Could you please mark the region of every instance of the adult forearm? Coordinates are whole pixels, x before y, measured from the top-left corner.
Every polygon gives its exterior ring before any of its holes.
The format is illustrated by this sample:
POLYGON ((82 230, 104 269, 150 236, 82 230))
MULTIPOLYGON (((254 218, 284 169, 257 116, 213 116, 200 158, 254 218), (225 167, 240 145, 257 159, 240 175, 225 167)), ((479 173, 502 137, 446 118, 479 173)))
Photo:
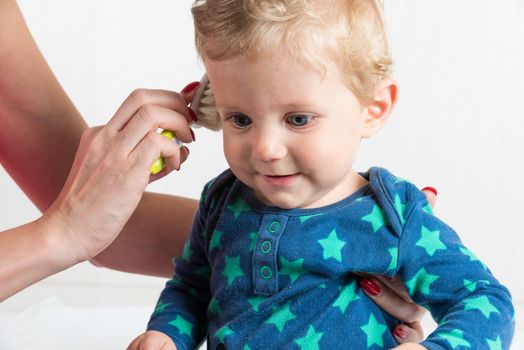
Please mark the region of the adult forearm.
POLYGON ((75 264, 81 260, 66 238, 68 234, 65 228, 44 219, 39 220, 0 233, 0 302, 19 291, 38 281, 67 268, 75 264))
POLYGON ((49 207, 60 191, 69 172, 82 132, 87 126, 81 116, 63 90, 53 74, 32 38, 15 1, 11 0, 0 0, 0 100, 0 163, 39 209, 43 211, 49 207))
MULTIPOLYGON (((14 0, 0 0, 0 163, 41 211, 46 211, 59 194, 70 170, 82 133, 88 127, 57 81, 34 42, 14 0)), ((106 251, 92 261, 96 264, 124 271, 167 276, 171 273, 170 259, 181 251, 196 207, 196 202, 188 199, 154 194, 146 194, 120 236, 106 251)))
POLYGON ((168 277, 172 276, 173 271, 172 258, 180 255, 189 232, 198 203, 196 200, 186 198, 154 193, 145 193, 138 207, 120 234, 113 243, 100 254, 90 261, 94 264, 118 270, 150 275, 168 277))

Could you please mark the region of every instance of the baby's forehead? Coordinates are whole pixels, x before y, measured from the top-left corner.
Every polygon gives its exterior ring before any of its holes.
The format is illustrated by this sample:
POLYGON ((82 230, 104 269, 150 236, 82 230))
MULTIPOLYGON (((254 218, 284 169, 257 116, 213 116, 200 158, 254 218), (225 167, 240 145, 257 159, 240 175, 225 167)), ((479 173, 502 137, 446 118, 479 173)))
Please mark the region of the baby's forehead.
MULTIPOLYGON (((261 47, 255 52, 238 52, 234 55, 231 51, 227 56, 221 56, 217 58, 211 54, 203 56, 204 65, 225 66, 237 67, 239 65, 248 65, 255 66, 264 64, 274 70, 284 73, 290 69, 302 69, 311 72, 315 72, 320 77, 324 77, 328 70, 336 70, 338 74, 344 74, 343 71, 347 66, 347 62, 343 62, 332 56, 327 51, 319 47, 318 48, 310 47, 294 51, 278 43, 275 43, 270 46, 261 47), (316 53, 311 54, 312 50, 316 53)), ((220 43, 214 43, 212 48, 220 48, 220 43)))
POLYGON ((217 106, 226 109, 238 101, 244 101, 248 103, 264 100, 269 104, 281 106, 285 109, 299 109, 315 105, 320 96, 336 94, 350 90, 346 84, 338 67, 332 62, 326 63, 325 70, 307 68, 295 61, 287 62, 274 56, 254 60, 239 56, 225 60, 209 60, 206 67, 212 88, 215 92, 217 106))

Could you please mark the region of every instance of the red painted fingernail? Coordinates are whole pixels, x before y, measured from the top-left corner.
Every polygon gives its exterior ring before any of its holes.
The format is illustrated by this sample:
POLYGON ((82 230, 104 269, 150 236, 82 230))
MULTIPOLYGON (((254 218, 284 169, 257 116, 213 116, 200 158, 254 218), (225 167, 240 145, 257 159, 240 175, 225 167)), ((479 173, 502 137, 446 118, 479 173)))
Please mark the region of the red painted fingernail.
POLYGON ((198 119, 197 115, 195 111, 192 110, 194 109, 188 108, 189 114, 191 119, 195 122, 199 121, 198 120, 198 119))
POLYGON ((185 86, 181 91, 183 93, 188 93, 192 91, 197 88, 200 84, 200 82, 198 81, 194 81, 185 86))
POLYGON ((394 330, 394 334, 398 337, 402 339, 406 339, 408 335, 406 331, 403 328, 399 327, 394 330))
POLYGON ((194 142, 196 139, 194 132, 191 128, 190 130, 191 134, 193 139, 194 142))
POLYGON ((378 296, 381 292, 380 288, 374 281, 367 279, 362 279, 360 282, 360 284, 361 288, 362 288, 370 294, 374 296, 378 296))
POLYGON ((433 192, 436 197, 437 195, 437 190, 435 188, 428 186, 429 187, 425 187, 421 190, 423 191, 427 190, 433 192))
POLYGON ((185 150, 186 150, 188 155, 189 155, 190 151, 189 148, 188 148, 185 146, 183 146, 185 150))

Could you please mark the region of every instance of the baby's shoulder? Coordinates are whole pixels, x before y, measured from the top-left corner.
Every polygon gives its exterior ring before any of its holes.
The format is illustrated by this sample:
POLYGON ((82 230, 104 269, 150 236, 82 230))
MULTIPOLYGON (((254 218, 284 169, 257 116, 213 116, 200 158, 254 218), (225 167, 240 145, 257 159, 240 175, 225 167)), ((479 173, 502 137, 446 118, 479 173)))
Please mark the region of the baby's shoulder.
POLYGON ((206 183, 201 193, 200 202, 200 206, 204 208, 211 208, 215 207, 220 198, 227 197, 233 187, 237 181, 237 179, 230 169, 227 169, 217 176, 206 183))
POLYGON ((367 173, 361 174, 369 180, 371 192, 383 211, 393 231, 400 236, 406 222, 410 216, 415 213, 420 212, 432 213, 430 205, 424 193, 413 183, 405 178, 394 175, 386 169, 378 167, 372 167, 367 173))

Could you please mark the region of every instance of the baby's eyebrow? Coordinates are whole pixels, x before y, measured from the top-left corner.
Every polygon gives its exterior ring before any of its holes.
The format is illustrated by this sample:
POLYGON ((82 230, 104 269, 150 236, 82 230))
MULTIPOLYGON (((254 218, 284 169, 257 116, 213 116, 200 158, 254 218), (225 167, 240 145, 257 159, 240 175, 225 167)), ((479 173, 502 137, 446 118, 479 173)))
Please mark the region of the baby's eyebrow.
MULTIPOLYGON (((286 100, 282 99, 279 101, 268 101, 271 105, 268 109, 274 110, 278 110, 287 113, 291 112, 318 113, 324 109, 322 105, 316 104, 310 100, 302 99, 290 100, 292 99, 286 100)), ((232 112, 244 113, 253 112, 249 110, 247 111, 245 110, 250 106, 243 106, 232 104, 217 103, 216 107, 219 112, 223 114, 233 113, 232 112)))
POLYGON ((238 107, 226 105, 220 104, 216 104, 216 108, 220 111, 224 113, 232 112, 236 112, 240 111, 240 108, 238 107))

